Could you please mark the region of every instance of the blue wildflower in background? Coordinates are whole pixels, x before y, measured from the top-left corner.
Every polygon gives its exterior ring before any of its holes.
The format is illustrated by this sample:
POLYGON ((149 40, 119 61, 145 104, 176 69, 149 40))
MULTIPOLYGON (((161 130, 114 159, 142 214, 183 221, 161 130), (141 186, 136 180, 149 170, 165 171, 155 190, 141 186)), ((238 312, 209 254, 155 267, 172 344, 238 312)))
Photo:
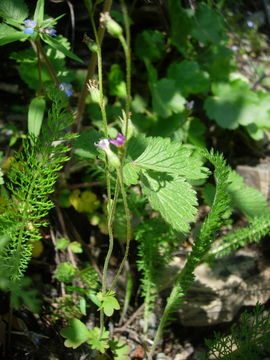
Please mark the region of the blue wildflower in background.
POLYGON ((25 29, 22 31, 26 34, 33 34, 36 26, 36 21, 28 19, 26 20, 24 20, 25 29))
POLYGON ((62 83, 59 85, 59 89, 65 92, 65 94, 69 97, 73 95, 72 86, 70 83, 62 83))
POLYGON ((56 34, 56 29, 52 28, 45 28, 44 30, 44 34, 45 33, 50 36, 54 37, 58 34, 56 34))

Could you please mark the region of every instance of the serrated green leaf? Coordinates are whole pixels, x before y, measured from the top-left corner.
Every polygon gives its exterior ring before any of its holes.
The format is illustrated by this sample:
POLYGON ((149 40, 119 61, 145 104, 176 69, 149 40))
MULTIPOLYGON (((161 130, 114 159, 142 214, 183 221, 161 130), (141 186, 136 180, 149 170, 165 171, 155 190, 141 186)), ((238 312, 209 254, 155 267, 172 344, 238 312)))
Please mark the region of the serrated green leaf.
POLYGON ((79 320, 75 318, 74 318, 70 320, 70 327, 64 329, 60 331, 61 335, 66 338, 65 343, 64 343, 66 347, 70 347, 74 349, 75 349, 89 339, 90 335, 90 330, 88 330, 86 326, 79 320))
POLYGON ((182 8, 179 1, 172 0, 168 0, 168 9, 171 27, 171 33, 170 35, 172 44, 179 50, 182 54, 187 55, 187 50, 189 46, 190 42, 189 38, 188 38, 191 32, 193 25, 193 18, 192 20, 193 11, 182 8))
POLYGON ((209 87, 209 74, 201 70, 197 62, 185 60, 181 62, 175 62, 171 63, 167 71, 167 74, 170 79, 175 80, 176 86, 178 90, 180 90, 181 94, 186 97, 190 94, 195 94, 207 91, 209 87))
POLYGON ((148 138, 145 137, 145 135, 139 134, 138 136, 134 137, 133 137, 128 141, 127 148, 127 158, 131 160, 134 160, 142 154, 145 150, 147 146, 148 142, 148 138))
POLYGON ((45 100, 43 96, 39 96, 32 99, 32 100, 29 107, 28 114, 28 133, 35 136, 36 137, 38 137, 41 129, 43 119, 46 106, 46 104, 45 100))
POLYGON ((192 30, 192 34, 197 40, 206 44, 208 43, 217 44, 223 41, 227 40, 227 36, 225 35, 225 31, 223 23, 223 20, 220 15, 205 4, 201 2, 198 6, 196 10, 195 17, 192 30))
POLYGON ((240 210, 245 216, 252 218, 265 215, 267 213, 269 213, 269 208, 266 200, 262 193, 257 189, 245 185, 244 180, 241 175, 240 175, 234 171, 231 171, 229 177, 230 184, 228 187, 228 191, 232 198, 232 202, 234 206, 240 210))
POLYGON ((164 78, 157 81, 152 87, 152 93, 153 111, 161 117, 166 118, 170 116, 174 113, 180 112, 184 110, 184 105, 186 101, 177 88, 174 80, 164 78))
POLYGON ((86 158, 93 159, 97 157, 98 155, 97 147, 94 144, 98 142, 103 136, 101 133, 93 129, 85 132, 81 133, 74 143, 74 147, 75 149, 74 153, 79 156, 86 158))
MULTIPOLYGON (((164 172, 179 175, 189 179, 200 179, 207 176, 206 168, 202 167, 201 161, 197 158, 191 156, 193 151, 189 148, 177 142, 171 142, 170 138, 150 137, 146 139, 148 143, 144 152, 136 159, 132 163, 133 167, 138 167, 142 169, 147 169, 159 172, 164 172)), ((134 171, 131 175, 135 176, 134 171)))
POLYGON ((82 246, 79 242, 75 241, 73 243, 72 241, 69 245, 69 247, 72 252, 77 254, 78 253, 82 253, 83 251, 82 246))
POLYGON ((251 91, 247 83, 240 79, 236 79, 228 83, 221 83, 213 84, 212 89, 214 96, 207 98, 204 104, 207 114, 209 118, 215 120, 221 128, 235 129, 240 125, 247 125, 253 123, 258 115, 258 98, 255 92, 251 91))
POLYGON ((132 163, 127 163, 129 164, 125 164, 123 168, 123 175, 125 184, 128 186, 137 184, 139 180, 138 178, 140 169, 139 168, 134 166, 132 163))
POLYGON ((144 30, 143 32, 137 35, 135 42, 135 52, 138 57, 142 60, 146 60, 146 59, 152 62, 160 60, 163 56, 165 52, 165 43, 164 34, 159 31, 155 30, 144 30))
POLYGON ((161 216, 177 231, 186 232, 189 230, 189 223, 195 220, 195 216, 197 212, 196 206, 197 204, 196 194, 189 183, 187 183, 184 179, 150 171, 143 170, 141 179, 142 181, 142 188, 144 193, 147 197, 153 209, 160 212, 161 216))
POLYGON ((102 336, 100 336, 100 329, 97 327, 96 327, 88 332, 90 332, 90 338, 88 341, 92 348, 101 352, 101 353, 105 353, 106 349, 110 348, 109 347, 108 341, 109 337, 109 331, 103 331, 102 336))
POLYGON ((0 25, 0 45, 4 45, 15 41, 21 40, 25 40, 30 36, 26 34, 25 34, 21 31, 16 30, 13 28, 3 23, 1 24, 0 25))
POLYGON ((40 26, 43 21, 44 17, 44 0, 38 0, 36 4, 36 6, 34 14, 34 21, 36 21, 37 25, 39 25, 40 26))
POLYGON ((53 49, 57 50, 61 52, 68 57, 72 59, 81 63, 83 63, 83 60, 69 50, 64 46, 56 39, 53 38, 48 35, 42 33, 40 35, 43 41, 53 48, 53 49))
POLYGON ((8 18, 15 20, 19 23, 20 23, 28 17, 28 8, 24 1, 22 0, 1 0, 0 3, 0 16, 4 18, 5 19, 10 19, 8 18))

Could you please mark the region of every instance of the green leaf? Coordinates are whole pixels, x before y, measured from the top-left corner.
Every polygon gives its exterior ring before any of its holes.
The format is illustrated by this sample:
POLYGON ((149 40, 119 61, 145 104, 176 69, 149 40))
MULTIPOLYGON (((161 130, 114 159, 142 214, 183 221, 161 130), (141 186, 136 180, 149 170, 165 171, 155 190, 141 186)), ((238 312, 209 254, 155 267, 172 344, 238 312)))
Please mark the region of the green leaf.
POLYGON ((72 59, 81 63, 83 63, 83 60, 81 59, 76 55, 70 51, 64 46, 56 39, 53 38, 48 35, 42 33, 40 36, 41 36, 42 40, 54 49, 59 51, 61 52, 68 57, 72 59))
POLYGON ((23 22, 28 16, 28 8, 24 1, 22 0, 1 0, 0 3, 0 16, 4 18, 5 19, 11 19, 15 20, 19 23, 23 22))
POLYGON ((207 98, 204 104, 207 114, 209 118, 215 120, 220 127, 230 129, 235 129, 240 125, 245 126, 254 122, 254 121, 258 116, 258 98, 255 92, 253 92, 249 89, 249 85, 244 81, 239 78, 228 83, 219 83, 213 84, 212 89, 214 96, 207 98))
POLYGON ((196 194, 189 183, 187 183, 184 179, 150 171, 142 170, 142 188, 144 193, 147 197, 153 209, 160 212, 161 215, 176 231, 185 232, 189 231, 189 223, 195 220, 195 216, 197 212, 196 207, 197 203, 196 194))
POLYGON ((187 10, 182 8, 179 1, 172 0, 168 0, 168 9, 171 26, 171 33, 170 35, 172 44, 184 55, 187 55, 187 51, 190 44, 189 36, 191 32, 193 25, 193 18, 192 20, 193 11, 187 10))
POLYGON ((165 172, 182 176, 189 179, 200 179, 207 176, 206 168, 202 167, 201 161, 197 158, 192 156, 192 150, 189 148, 177 142, 171 142, 171 140, 167 138, 155 137, 156 138, 149 137, 147 139, 148 143, 144 152, 136 159, 132 163, 133 166, 143 169, 153 170, 159 172, 165 172))
POLYGON ((43 119, 46 106, 46 104, 45 100, 43 96, 39 96, 32 99, 32 100, 29 107, 28 114, 28 133, 33 135, 38 138, 41 128, 43 119))
POLYGON ((262 193, 257 189, 245 185, 244 180, 241 175, 240 175, 234 171, 230 171, 229 178, 230 184, 228 187, 228 191, 232 198, 232 202, 234 206, 240 210, 244 215, 250 218, 254 218, 260 216, 262 216, 269 212, 269 208, 266 200, 262 193))
POLYGON ((197 118, 193 118, 191 121, 188 132, 188 141, 192 144, 199 147, 206 147, 205 141, 205 137, 206 127, 201 120, 197 118))
POLYGON ((44 0, 38 0, 36 4, 36 6, 34 14, 34 21, 36 21, 36 22, 39 27, 42 23, 44 18, 44 0))
POLYGON ((21 41, 25 40, 30 36, 26 34, 25 35, 22 31, 18 31, 11 27, 3 23, 1 23, 0 26, 0 45, 4 45, 12 42, 20 40, 21 41))
POLYGON ((80 243, 76 241, 72 242, 69 245, 70 250, 74 253, 82 253, 83 251, 82 247, 80 243))
POLYGON ((115 310, 119 310, 120 308, 120 306, 116 298, 115 299, 115 294, 113 291, 109 291, 107 294, 103 295, 102 293, 98 293, 97 296, 98 298, 101 302, 101 307, 103 310, 105 314, 105 315, 109 317, 113 315, 114 311, 115 310))
POLYGON ((181 94, 186 97, 190 94, 195 94, 204 92, 208 90, 209 86, 209 74, 201 70, 197 62, 185 60, 181 62, 175 62, 171 63, 167 71, 167 74, 170 79, 175 80, 176 86, 178 90, 180 90, 181 94))
POLYGON ((155 30, 144 30, 143 32, 137 35, 135 42, 135 52, 138 57, 142 60, 148 59, 151 63, 152 62, 160 60, 164 55, 165 53, 165 43, 164 34, 159 31, 155 30))
POLYGON ((124 75, 119 64, 112 64, 111 67, 110 72, 108 76, 109 85, 109 89, 110 95, 119 96, 117 97, 122 97, 126 96, 126 85, 124 79, 124 75))
POLYGON ((63 262, 58 265, 55 273, 55 277, 58 281, 66 283, 70 283, 75 279, 77 271, 75 267, 70 263, 66 262, 63 262))
POLYGON ((102 336, 100 336, 100 328, 96 327, 88 332, 90 332, 90 338, 87 342, 91 345, 92 349, 99 351, 102 353, 104 353, 107 351, 105 350, 109 348, 108 340, 109 338, 109 331, 104 330, 102 333, 102 336))
POLYGON ((70 347, 74 349, 78 348, 78 347, 89 339, 91 333, 90 332, 84 324, 79 320, 75 318, 74 318, 70 320, 70 327, 64 329, 60 331, 60 333, 63 337, 67 338, 64 343, 66 347, 70 347))
POLYGON ((185 106, 184 105, 186 101, 184 97, 181 94, 178 88, 177 88, 174 80, 163 78, 155 83, 152 87, 152 93, 153 111, 161 117, 166 118, 170 116, 174 113, 178 113, 184 110, 185 106))
POLYGON ((127 163, 129 164, 125 164, 123 168, 123 175, 125 184, 128 186, 137 184, 139 180, 138 178, 140 169, 139 168, 134 166, 132 163, 127 163))
POLYGON ((128 360, 131 358, 128 356, 130 352, 130 348, 126 343, 124 340, 114 339, 114 340, 110 342, 110 347, 114 354, 114 360, 128 360))
POLYGON ((212 82, 216 81, 217 82, 225 81, 228 82, 230 73, 236 69, 235 55, 233 51, 225 46, 220 45, 218 46, 211 46, 209 50, 203 54, 200 55, 200 64, 202 64, 202 68, 208 72, 210 76, 212 82))
POLYGON ((94 144, 98 142, 103 137, 102 133, 96 131, 96 130, 93 129, 88 131, 81 133, 74 143, 74 147, 75 149, 74 153, 79 156, 85 158, 91 159, 95 159, 98 155, 97 147, 94 144))
POLYGON ((68 246, 70 242, 67 238, 61 238, 57 240, 55 244, 56 249, 63 250, 67 249, 68 246))
POLYGON ((197 40, 206 44, 210 43, 214 44, 218 44, 223 41, 227 40, 227 36, 225 34, 225 30, 223 24, 223 20, 220 15, 205 4, 201 2, 198 6, 196 10, 195 17, 193 25, 192 33, 193 37, 197 39, 197 40))

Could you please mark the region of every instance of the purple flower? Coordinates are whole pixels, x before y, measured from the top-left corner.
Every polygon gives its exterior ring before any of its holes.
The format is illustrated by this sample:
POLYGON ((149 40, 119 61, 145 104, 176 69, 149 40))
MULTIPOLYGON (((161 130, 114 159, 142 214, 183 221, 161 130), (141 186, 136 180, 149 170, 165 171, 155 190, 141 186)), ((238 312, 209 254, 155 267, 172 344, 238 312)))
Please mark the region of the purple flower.
POLYGON ((106 139, 101 139, 98 143, 94 143, 94 145, 105 152, 107 156, 108 161, 114 168, 119 169, 121 165, 120 159, 118 157, 110 148, 110 140, 106 139))
POLYGON ((47 35, 54 37, 58 34, 56 34, 56 29, 52 28, 45 28, 44 31, 47 35))
POLYGON ((26 34, 33 34, 34 32, 34 30, 37 24, 36 25, 36 21, 28 19, 26 20, 24 20, 25 29, 22 31, 26 34))
POLYGON ((118 147, 122 147, 124 145, 125 141, 125 136, 123 134, 119 133, 118 134, 115 140, 109 140, 110 143, 118 147))
POLYGON ((59 85, 59 89, 65 92, 65 94, 69 97, 73 95, 72 86, 70 83, 62 83, 59 85))

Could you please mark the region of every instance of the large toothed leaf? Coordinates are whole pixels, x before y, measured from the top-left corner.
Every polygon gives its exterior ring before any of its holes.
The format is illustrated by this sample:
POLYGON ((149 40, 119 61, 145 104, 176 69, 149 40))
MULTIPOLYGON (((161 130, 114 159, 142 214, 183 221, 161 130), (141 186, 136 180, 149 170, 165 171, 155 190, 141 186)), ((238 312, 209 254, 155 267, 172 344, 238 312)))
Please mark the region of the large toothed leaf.
POLYGON ((143 153, 136 159, 132 162, 133 166, 143 169, 148 169, 160 172, 165 172, 179 175, 189 179, 200 179, 206 177, 207 172, 205 168, 203 168, 200 160, 196 157, 192 157, 192 150, 177 142, 173 142, 168 138, 155 137, 157 138, 147 137, 148 144, 143 153))
POLYGON ((160 212, 161 215, 176 231, 185 232, 189 231, 189 223, 195 220, 197 200, 196 195, 190 184, 185 181, 184 179, 151 171, 142 170, 142 188, 150 203, 153 209, 160 212))
POLYGON ((18 22, 22 22, 24 20, 28 17, 28 8, 24 1, 22 0, 1 0, 0 3, 0 16, 4 18, 5 19, 12 19, 18 22))

